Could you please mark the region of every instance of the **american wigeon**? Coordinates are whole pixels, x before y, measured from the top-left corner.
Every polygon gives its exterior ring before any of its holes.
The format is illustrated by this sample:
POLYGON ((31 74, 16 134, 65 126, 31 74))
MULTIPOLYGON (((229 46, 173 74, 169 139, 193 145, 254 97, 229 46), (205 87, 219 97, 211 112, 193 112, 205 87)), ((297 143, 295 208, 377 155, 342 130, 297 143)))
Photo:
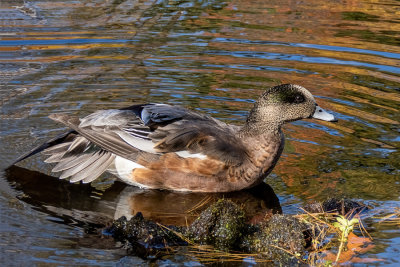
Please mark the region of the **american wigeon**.
POLYGON ((223 192, 234 191, 252 187, 260 183, 272 171, 282 152, 284 145, 284 136, 280 128, 284 123, 307 118, 314 118, 335 122, 335 117, 325 111, 317 105, 311 93, 299 85, 286 84, 273 87, 265 91, 255 103, 243 126, 229 125, 209 116, 179 107, 163 104, 150 104, 136 105, 120 109, 100 110, 81 119, 64 114, 53 114, 49 117, 73 129, 68 132, 51 140, 20 157, 15 163, 39 152, 49 156, 44 162, 57 163, 52 171, 61 172, 60 179, 70 178, 70 182, 90 183, 106 171, 110 171, 126 183, 144 188, 199 192, 223 192))

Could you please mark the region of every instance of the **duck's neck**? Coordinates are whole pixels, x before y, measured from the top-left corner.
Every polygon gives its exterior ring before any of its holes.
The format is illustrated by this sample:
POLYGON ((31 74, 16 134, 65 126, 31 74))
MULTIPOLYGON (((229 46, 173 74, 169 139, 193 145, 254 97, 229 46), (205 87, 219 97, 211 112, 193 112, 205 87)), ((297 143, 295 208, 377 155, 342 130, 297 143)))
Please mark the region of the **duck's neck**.
POLYGON ((269 125, 252 123, 246 123, 240 131, 239 135, 243 143, 247 145, 250 150, 249 153, 249 164, 243 165, 241 170, 244 174, 245 178, 240 181, 242 181, 241 188, 249 188, 261 182, 272 170, 276 164, 283 150, 284 144, 284 138, 280 124, 269 125))
POLYGON ((281 131, 281 124, 277 124, 273 122, 269 123, 270 124, 262 123, 258 124, 254 123, 248 123, 246 122, 241 129, 238 135, 242 137, 246 136, 250 136, 269 135, 274 134, 278 135, 281 131))
MULTIPOLYGON (((263 135, 280 134, 281 130, 282 122, 279 117, 277 118, 274 116, 270 117, 266 117, 261 115, 262 113, 257 111, 257 105, 251 111, 245 123, 239 133, 239 135, 243 137, 246 136, 254 136, 263 135)), ((270 113, 273 114, 275 113, 270 113)))

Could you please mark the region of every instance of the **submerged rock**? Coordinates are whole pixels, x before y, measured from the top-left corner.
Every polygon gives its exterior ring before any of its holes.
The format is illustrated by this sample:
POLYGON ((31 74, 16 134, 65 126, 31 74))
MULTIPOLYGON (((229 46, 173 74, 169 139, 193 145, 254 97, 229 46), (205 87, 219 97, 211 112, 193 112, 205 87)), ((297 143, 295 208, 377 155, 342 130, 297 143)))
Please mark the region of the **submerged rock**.
POLYGON ((351 213, 355 214, 360 212, 363 210, 367 209, 367 206, 350 199, 344 198, 342 199, 332 198, 323 202, 323 207, 324 211, 329 212, 337 212, 341 215, 345 215, 349 213, 351 213))
POLYGON ((344 198, 341 199, 337 198, 331 198, 326 200, 322 203, 314 202, 309 203, 303 208, 307 211, 312 213, 335 212, 339 213, 341 215, 345 215, 351 213, 355 214, 367 209, 369 208, 367 206, 363 204, 350 199, 344 198))
POLYGON ((143 257, 147 257, 172 246, 178 246, 187 245, 187 242, 182 239, 176 234, 174 233, 175 231, 179 232, 181 230, 176 227, 170 226, 167 228, 161 226, 149 220, 146 220, 139 211, 135 216, 128 220, 124 216, 115 221, 107 230, 115 239, 121 242, 130 244, 130 247, 136 255, 143 257))
POLYGON ((187 231, 187 236, 196 243, 212 245, 219 249, 226 250, 237 248, 243 235, 246 231, 245 214, 243 210, 238 205, 231 201, 222 199, 206 209, 200 215, 189 227, 187 231))

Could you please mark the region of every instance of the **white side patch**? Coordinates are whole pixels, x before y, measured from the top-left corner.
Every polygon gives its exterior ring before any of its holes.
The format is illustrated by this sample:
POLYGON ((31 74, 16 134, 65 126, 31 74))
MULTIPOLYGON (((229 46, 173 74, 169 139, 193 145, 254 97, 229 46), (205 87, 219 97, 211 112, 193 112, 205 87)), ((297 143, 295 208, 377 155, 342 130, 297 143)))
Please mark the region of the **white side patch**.
POLYGON ((174 152, 179 156, 185 158, 194 158, 205 159, 207 156, 201 153, 197 153, 191 154, 190 152, 186 151, 177 151, 179 152, 174 152))
POLYGON ((137 168, 145 168, 144 166, 132 161, 126 159, 119 156, 116 156, 114 164, 115 164, 116 173, 119 178, 124 182, 131 185, 137 186, 143 188, 149 188, 145 185, 137 183, 132 180, 132 171, 137 168))

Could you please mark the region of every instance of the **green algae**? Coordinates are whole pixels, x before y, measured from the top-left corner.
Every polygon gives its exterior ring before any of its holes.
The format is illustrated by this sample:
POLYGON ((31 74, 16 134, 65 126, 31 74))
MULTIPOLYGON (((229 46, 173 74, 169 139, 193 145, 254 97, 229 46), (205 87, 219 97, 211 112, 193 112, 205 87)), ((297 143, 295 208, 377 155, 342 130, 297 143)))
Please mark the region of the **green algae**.
POLYGON ((173 246, 180 246, 187 245, 186 241, 176 234, 181 231, 178 227, 173 226, 169 226, 167 231, 165 227, 164 227, 150 220, 145 219, 139 211, 136 215, 129 220, 124 215, 112 223, 112 226, 107 229, 107 232, 111 234, 118 241, 128 244, 133 253, 137 255, 145 258, 149 256, 154 255, 173 246))
POLYGON ((216 248, 224 250, 237 249, 239 243, 246 229, 246 225, 245 221, 246 219, 244 211, 236 204, 231 201, 221 199, 201 213, 201 214, 189 227, 187 233, 188 238, 192 240, 193 242, 201 244, 207 244, 215 246, 216 248))
POLYGON ((243 239, 242 250, 254 253, 258 253, 260 257, 274 260, 285 265, 299 264, 301 262, 298 259, 304 256, 306 252, 306 243, 304 234, 307 230, 307 226, 294 217, 289 215, 274 214, 267 222, 263 222, 257 226, 257 230, 243 239))

